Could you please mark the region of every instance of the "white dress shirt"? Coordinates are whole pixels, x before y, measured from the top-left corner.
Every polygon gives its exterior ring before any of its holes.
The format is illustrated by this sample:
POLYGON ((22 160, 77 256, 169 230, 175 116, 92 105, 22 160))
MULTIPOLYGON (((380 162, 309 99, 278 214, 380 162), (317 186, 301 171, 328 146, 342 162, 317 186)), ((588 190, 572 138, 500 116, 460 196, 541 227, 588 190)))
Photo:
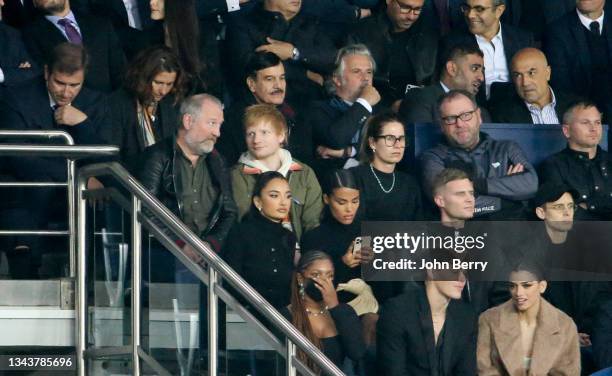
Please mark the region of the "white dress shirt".
POLYGON ((138 0, 123 0, 124 5, 127 12, 129 26, 138 30, 142 30, 142 24, 138 7, 138 0))
POLYGON ((606 12, 602 12, 602 15, 598 18, 594 20, 589 18, 584 15, 576 8, 576 11, 578 15, 580 21, 589 31, 590 29, 590 24, 594 21, 598 22, 599 23, 599 27, 600 33, 603 29, 603 25, 604 13, 606 12))
POLYGON ((531 115, 534 124, 560 124, 558 117, 555 110, 556 104, 556 98, 553 90, 549 87, 551 95, 551 103, 548 104, 541 108, 535 104, 532 104, 525 102, 525 104, 531 115))
POLYGON ((490 87, 493 82, 509 82, 509 72, 503 44, 502 31, 502 27, 500 23, 498 32, 491 41, 486 40, 485 38, 479 35, 475 35, 479 47, 482 51, 484 55, 485 75, 485 86, 487 100, 490 96, 490 87))

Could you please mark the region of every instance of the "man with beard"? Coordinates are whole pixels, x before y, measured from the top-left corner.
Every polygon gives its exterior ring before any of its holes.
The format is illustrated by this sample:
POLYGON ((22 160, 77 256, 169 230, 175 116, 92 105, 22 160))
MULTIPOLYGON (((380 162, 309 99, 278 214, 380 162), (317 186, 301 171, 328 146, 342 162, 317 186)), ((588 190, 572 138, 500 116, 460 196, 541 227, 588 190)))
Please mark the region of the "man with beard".
POLYGON ((563 114, 575 99, 572 95, 567 94, 563 91, 555 90, 549 85, 551 74, 551 69, 543 52, 535 48, 525 48, 516 53, 512 60, 511 67, 511 76, 516 93, 511 96, 509 100, 490 105, 490 109, 494 122, 501 123, 560 124, 563 114))
MULTIPOLYGON (((399 115, 404 124, 415 123, 434 123, 436 118, 436 103, 439 97, 450 90, 462 89, 476 96, 484 80, 484 68, 483 53, 478 47, 471 44, 459 44, 446 51, 445 64, 441 68, 440 81, 426 87, 409 90, 402 102, 399 111, 399 115)), ((488 113, 481 107, 484 122, 488 122, 489 118, 488 113)))
POLYGON ((361 139, 361 129, 373 112, 373 108, 381 99, 379 92, 373 86, 373 77, 376 65, 367 47, 361 44, 345 46, 338 53, 332 80, 335 95, 325 100, 313 102, 306 112, 308 118, 306 123, 313 127, 313 143, 316 148, 315 152, 318 159, 312 165, 320 179, 330 170, 354 167, 358 163, 356 159, 358 155, 361 139))
POLYGON ((85 47, 90 57, 90 64, 86 73, 85 86, 98 91, 109 92, 120 87, 125 63, 125 57, 119 41, 110 22, 71 9, 69 0, 33 0, 34 6, 45 14, 32 22, 23 31, 23 38, 27 48, 33 59, 42 64, 56 45, 67 41, 85 47))
POLYGON ((246 66, 245 89, 241 98, 225 111, 225 121, 224 130, 217 143, 217 148, 224 157, 229 166, 234 165, 242 153, 247 150, 244 131, 243 118, 246 107, 256 104, 267 104, 274 105, 284 115, 287 122, 288 134, 288 144, 285 148, 289 150, 291 154, 307 164, 311 159, 312 151, 310 128, 301 122, 295 108, 286 102, 287 83, 285 67, 281 59, 271 52, 255 52, 249 59, 246 66))
POLYGON ((499 21, 506 10, 505 0, 467 0, 460 6, 468 26, 468 31, 457 31, 450 34, 441 41, 441 49, 448 48, 458 43, 471 43, 481 49, 484 55, 485 75, 485 84, 481 93, 486 95, 487 99, 503 98, 507 94, 505 89, 509 89, 510 73, 509 69, 511 60, 515 53, 522 48, 534 46, 534 40, 533 35, 507 24, 503 24, 499 21), (499 98, 495 92, 491 95, 491 86, 495 83, 501 83, 499 98))
MULTIPOLYGON (((145 150, 142 157, 143 161, 139 176, 142 183, 147 189, 171 210, 195 233, 210 245, 213 250, 219 251, 226 236, 236 219, 237 209, 232 197, 229 174, 220 154, 213 148, 220 134, 220 127, 224 120, 221 102, 215 97, 205 94, 200 94, 185 99, 181 105, 179 116, 179 127, 176 138, 170 138, 159 142, 145 150)), ((201 257, 189 246, 185 244, 185 249, 194 261, 201 262, 201 257)), ((185 243, 169 233, 180 246, 185 243)))
POLYGON ((386 0, 386 8, 378 14, 360 21, 348 38, 350 43, 363 43, 371 52, 378 67, 375 78, 375 83, 382 95, 384 104, 391 104, 401 100, 405 93, 408 85, 427 85, 431 83, 435 68, 436 50, 439 37, 436 30, 425 23, 420 17, 424 6, 425 0, 386 0))

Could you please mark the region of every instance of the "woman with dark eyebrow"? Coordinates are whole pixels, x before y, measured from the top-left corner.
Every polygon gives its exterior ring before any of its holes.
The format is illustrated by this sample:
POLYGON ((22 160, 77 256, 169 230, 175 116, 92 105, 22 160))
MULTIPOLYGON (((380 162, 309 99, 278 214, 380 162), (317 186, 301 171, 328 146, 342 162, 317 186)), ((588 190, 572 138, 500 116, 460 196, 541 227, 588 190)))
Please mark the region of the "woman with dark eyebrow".
POLYGON ((397 165, 403 158, 407 142, 405 134, 404 126, 394 114, 386 113, 373 116, 367 123, 361 149, 362 165, 355 167, 351 170, 355 176, 361 191, 361 200, 366 206, 364 221, 410 221, 422 219, 421 189, 415 179, 406 173, 397 170, 397 165))
POLYGON ((546 289, 547 284, 538 265, 520 264, 510 274, 510 290, 512 299, 503 304, 488 310, 480 315, 477 354, 479 375, 572 375, 579 376, 581 369, 579 339, 576 325, 570 317, 550 304, 541 296, 546 289))

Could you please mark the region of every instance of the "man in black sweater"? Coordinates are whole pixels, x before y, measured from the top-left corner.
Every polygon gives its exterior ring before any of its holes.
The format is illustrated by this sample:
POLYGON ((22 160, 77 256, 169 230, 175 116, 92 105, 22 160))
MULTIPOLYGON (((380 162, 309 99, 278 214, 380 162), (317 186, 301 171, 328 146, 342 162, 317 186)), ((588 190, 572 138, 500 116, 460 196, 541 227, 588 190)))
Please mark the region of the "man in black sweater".
POLYGON ((542 184, 549 182, 567 185, 579 193, 576 203, 582 209, 586 211, 585 217, 600 220, 612 220, 612 180, 609 175, 612 165, 608 152, 599 146, 602 136, 602 115, 597 106, 592 102, 582 101, 570 107, 564 115, 562 130, 568 141, 567 148, 548 158, 543 164, 539 175, 542 184))

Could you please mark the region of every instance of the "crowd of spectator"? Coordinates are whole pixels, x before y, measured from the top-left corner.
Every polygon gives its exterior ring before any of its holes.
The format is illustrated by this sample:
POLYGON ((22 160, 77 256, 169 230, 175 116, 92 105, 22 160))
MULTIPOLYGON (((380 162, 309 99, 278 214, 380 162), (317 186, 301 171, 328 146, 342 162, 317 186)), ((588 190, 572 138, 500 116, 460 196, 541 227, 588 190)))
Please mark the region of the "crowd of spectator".
MULTIPOLYGON (((548 281, 543 267, 564 244, 574 244, 572 222, 612 220, 612 168, 604 123, 612 117, 612 23, 605 0, 7 0, 0 0, 2 19, 0 27, 0 130, 64 130, 79 144, 111 144, 120 147, 119 162, 346 373, 356 375, 581 375, 612 366, 612 284, 604 281, 548 281), (456 232, 468 228, 471 219, 486 221, 541 221, 533 242, 541 253, 534 264, 508 254, 509 272, 505 281, 472 281, 464 272, 442 278, 430 269, 420 283, 361 281, 360 267, 371 260, 368 245, 361 245, 360 224, 366 221, 436 221, 456 232), (568 145, 537 165, 514 139, 498 140, 480 129, 484 122, 553 127, 568 145), (438 144, 417 155, 408 155, 409 123, 427 123, 441 132, 438 144)), ((14 230, 54 227, 66 221, 66 195, 60 188, 24 189, 12 187, 0 206, 0 228, 14 230)), ((44 265, 45 253, 66 244, 29 235, 1 238, 12 279, 32 279, 59 275, 44 265)), ((39 156, 6 157, 1 160, 0 175, 3 181, 60 182, 66 179, 66 162, 39 156)), ((154 220, 194 262, 203 262, 200 253, 154 220)), ((89 178, 88 189, 102 189, 108 182, 89 178)), ((318 371, 306 353, 298 352, 298 358, 318 371)), ((173 266, 154 262, 153 268, 167 269, 173 266)))

